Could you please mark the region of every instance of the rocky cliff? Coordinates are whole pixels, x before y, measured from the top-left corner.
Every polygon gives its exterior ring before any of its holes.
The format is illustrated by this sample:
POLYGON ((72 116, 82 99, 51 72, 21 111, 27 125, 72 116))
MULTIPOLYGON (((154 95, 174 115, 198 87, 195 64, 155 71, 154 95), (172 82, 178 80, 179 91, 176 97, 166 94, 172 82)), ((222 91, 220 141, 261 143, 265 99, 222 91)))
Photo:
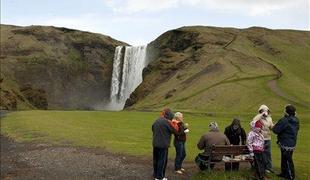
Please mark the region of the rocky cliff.
POLYGON ((5 25, 1 25, 1 100, 0 109, 94 109, 102 107, 108 99, 110 92, 110 88, 112 68, 115 47, 119 45, 125 45, 125 43, 115 40, 108 36, 64 28, 48 27, 39 26, 21 27, 5 25))

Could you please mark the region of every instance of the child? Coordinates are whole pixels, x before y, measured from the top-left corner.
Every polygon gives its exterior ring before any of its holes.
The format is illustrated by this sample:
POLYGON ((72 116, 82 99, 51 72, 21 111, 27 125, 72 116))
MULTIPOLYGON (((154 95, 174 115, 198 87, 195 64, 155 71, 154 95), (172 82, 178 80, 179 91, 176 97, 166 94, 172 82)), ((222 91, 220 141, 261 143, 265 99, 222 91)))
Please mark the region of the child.
POLYGON ((262 129, 263 123, 260 121, 262 120, 259 120, 252 124, 251 130, 248 135, 247 140, 247 146, 250 152, 250 155, 254 157, 254 163, 256 170, 256 174, 258 177, 258 179, 263 180, 265 175, 265 171, 263 155, 264 149, 264 137, 262 133, 262 129))

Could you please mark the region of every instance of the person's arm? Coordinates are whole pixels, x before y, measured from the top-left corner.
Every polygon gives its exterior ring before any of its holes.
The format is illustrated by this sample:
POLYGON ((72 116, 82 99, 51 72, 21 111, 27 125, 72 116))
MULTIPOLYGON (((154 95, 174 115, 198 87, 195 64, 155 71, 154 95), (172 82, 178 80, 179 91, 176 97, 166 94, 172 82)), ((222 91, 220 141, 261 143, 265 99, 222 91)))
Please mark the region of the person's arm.
POLYGON ((270 119, 270 127, 271 131, 274 126, 271 116, 270 119))
POLYGON ((224 133, 228 138, 228 136, 229 132, 228 127, 226 127, 224 133))
POLYGON ((286 120, 284 119, 280 119, 274 126, 272 130, 275 134, 279 134, 280 133, 286 128, 287 124, 286 120))
POLYGON ((185 131, 184 123, 182 122, 181 122, 177 125, 179 125, 179 128, 178 135, 184 135, 185 134, 184 130, 185 131))
POLYGON ((206 145, 204 136, 201 136, 201 137, 197 145, 197 147, 199 150, 203 150, 205 147, 205 143, 206 145))
POLYGON ((251 133, 252 132, 250 132, 247 138, 247 145, 248 149, 250 152, 251 154, 253 151, 253 146, 252 148, 253 141, 253 137, 251 133))
POLYGON ((241 141, 242 145, 245 145, 246 144, 246 140, 247 136, 246 138, 246 133, 244 129, 242 127, 241 130, 241 141))
POLYGON ((225 145, 230 145, 230 142, 226 135, 225 136, 225 145))
POLYGON ((153 123, 151 128, 152 130, 153 133, 154 131, 154 123, 153 123))

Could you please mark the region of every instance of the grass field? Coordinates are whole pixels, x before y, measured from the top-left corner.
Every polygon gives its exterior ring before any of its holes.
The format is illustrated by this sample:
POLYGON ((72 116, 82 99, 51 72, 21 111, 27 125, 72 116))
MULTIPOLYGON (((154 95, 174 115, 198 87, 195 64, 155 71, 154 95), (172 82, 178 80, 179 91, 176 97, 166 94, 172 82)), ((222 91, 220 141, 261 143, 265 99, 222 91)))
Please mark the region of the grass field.
MULTIPOLYGON (((158 112, 142 112, 130 111, 114 112, 92 111, 20 111, 7 114, 1 121, 1 132, 13 138, 18 141, 25 142, 33 141, 61 145, 92 147, 99 147, 104 148, 109 151, 114 152, 147 157, 151 158, 152 154, 152 148, 151 143, 152 137, 151 126, 153 122, 158 116, 158 112)), ((185 121, 190 124, 190 131, 186 145, 187 151, 186 161, 192 162, 198 152, 196 144, 202 134, 208 132, 208 125, 210 121, 216 120, 220 127, 221 131, 230 124, 232 117, 240 117, 243 126, 248 133, 249 128, 248 124, 255 113, 251 114, 215 114, 208 116, 201 114, 195 114, 185 113, 185 121)), ((301 128, 299 133, 297 149, 294 153, 294 159, 296 172, 298 179, 307 179, 310 175, 308 167, 310 163, 310 158, 306 155, 310 150, 310 143, 309 145, 310 134, 308 130, 310 129, 310 117, 309 113, 299 113, 301 128)), ((275 170, 279 170, 280 162, 280 157, 279 150, 276 145, 276 137, 273 137, 272 145, 273 163, 275 170)), ((230 174, 229 179, 231 176, 241 177, 248 173, 241 172, 239 173, 230 174)), ((196 179, 203 179, 209 175, 200 174, 192 178, 196 179)), ((273 114, 274 123, 281 117, 281 114, 273 114)), ((220 175, 215 173, 212 179, 216 177, 228 178, 224 173, 220 175)), ((173 159, 174 155, 174 148, 170 148, 170 158, 173 159)))

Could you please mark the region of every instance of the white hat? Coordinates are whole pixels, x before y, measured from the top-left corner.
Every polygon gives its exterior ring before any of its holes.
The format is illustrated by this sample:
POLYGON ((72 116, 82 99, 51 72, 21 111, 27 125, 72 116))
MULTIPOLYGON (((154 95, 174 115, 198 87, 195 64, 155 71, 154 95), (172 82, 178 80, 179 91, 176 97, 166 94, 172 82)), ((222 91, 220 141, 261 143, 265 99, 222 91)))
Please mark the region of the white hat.
POLYGON ((213 121, 215 122, 211 122, 209 125, 209 129, 211 130, 215 130, 218 129, 218 125, 217 122, 213 121))
POLYGON ((263 105, 260 106, 258 110, 259 113, 261 110, 266 111, 270 111, 268 107, 269 106, 267 106, 263 104, 263 105))

